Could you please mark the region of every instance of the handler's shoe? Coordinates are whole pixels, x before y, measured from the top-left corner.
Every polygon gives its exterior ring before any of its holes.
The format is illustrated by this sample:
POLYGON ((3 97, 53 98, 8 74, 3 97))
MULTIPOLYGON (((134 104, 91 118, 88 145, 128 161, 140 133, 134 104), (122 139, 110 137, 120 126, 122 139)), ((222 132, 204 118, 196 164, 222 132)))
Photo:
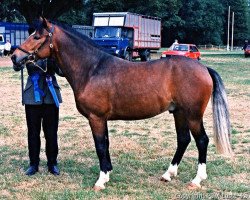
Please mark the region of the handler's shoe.
POLYGON ((38 173, 38 166, 34 166, 32 165, 25 171, 25 175, 30 176, 34 175, 37 171, 38 173))
POLYGON ((52 174, 56 176, 58 176, 60 173, 59 168, 55 165, 51 165, 53 166, 48 166, 48 171, 52 174))

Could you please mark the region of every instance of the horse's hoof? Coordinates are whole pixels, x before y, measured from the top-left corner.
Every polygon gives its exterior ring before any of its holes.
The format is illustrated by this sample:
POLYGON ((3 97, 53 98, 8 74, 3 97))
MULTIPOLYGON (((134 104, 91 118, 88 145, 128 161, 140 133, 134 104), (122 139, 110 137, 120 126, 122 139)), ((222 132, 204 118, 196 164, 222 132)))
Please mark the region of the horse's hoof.
POLYGON ((93 188, 94 191, 97 192, 98 192, 105 189, 106 188, 103 188, 99 186, 96 186, 96 184, 93 188))
POLYGON ((195 183, 190 182, 187 187, 189 190, 194 190, 201 189, 201 186, 200 185, 196 185, 195 183))
POLYGON ((169 182, 169 180, 166 180, 166 179, 162 177, 161 176, 160 181, 165 182, 169 182))

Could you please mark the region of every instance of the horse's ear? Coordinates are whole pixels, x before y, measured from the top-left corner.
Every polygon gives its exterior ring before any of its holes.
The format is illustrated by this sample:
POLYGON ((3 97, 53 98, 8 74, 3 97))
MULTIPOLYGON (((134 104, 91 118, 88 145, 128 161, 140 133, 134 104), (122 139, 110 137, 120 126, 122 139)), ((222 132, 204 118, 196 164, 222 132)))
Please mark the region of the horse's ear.
POLYGON ((48 24, 47 26, 48 22, 46 18, 42 17, 40 17, 39 20, 41 23, 43 27, 43 28, 47 28, 48 26, 48 24))

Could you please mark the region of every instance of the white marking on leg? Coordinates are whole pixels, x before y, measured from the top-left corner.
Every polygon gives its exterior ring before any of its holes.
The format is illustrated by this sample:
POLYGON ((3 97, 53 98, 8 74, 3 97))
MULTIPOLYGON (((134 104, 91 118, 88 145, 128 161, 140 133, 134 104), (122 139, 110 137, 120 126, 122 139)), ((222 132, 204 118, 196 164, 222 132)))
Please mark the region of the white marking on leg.
POLYGON ((173 165, 171 163, 168 169, 162 176, 162 178, 168 181, 171 181, 171 176, 177 176, 178 165, 177 164, 173 165))
POLYGON ((105 188, 104 184, 109 181, 109 172, 105 173, 101 171, 100 172, 99 178, 95 184, 95 186, 97 186, 103 189, 105 189, 105 188))
POLYGON ((198 166, 197 174, 195 178, 191 181, 193 183, 199 187, 201 187, 200 183, 201 181, 206 179, 207 177, 206 168, 206 164, 204 163, 200 164, 198 166))

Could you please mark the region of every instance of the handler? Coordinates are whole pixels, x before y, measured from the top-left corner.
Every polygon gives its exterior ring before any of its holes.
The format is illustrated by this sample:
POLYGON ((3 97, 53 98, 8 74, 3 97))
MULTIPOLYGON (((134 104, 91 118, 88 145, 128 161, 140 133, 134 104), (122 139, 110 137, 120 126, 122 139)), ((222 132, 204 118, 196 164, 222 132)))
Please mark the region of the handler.
MULTIPOLYGON (((23 93, 22 102, 25 106, 26 117, 28 132, 28 145, 29 153, 30 165, 25 174, 29 176, 34 175, 38 170, 41 141, 40 139, 41 123, 46 141, 46 145, 45 149, 46 151, 48 171, 54 175, 58 175, 60 174, 59 170, 57 166, 58 146, 57 136, 59 116, 59 105, 62 101, 59 87, 55 75, 55 71, 58 75, 63 76, 62 72, 60 70, 54 60, 50 59, 45 59, 43 60, 38 60, 36 63, 32 62, 26 64, 27 71, 29 76, 23 93)), ((22 67, 18 67, 14 66, 14 70, 17 71, 21 70, 22 67)))

